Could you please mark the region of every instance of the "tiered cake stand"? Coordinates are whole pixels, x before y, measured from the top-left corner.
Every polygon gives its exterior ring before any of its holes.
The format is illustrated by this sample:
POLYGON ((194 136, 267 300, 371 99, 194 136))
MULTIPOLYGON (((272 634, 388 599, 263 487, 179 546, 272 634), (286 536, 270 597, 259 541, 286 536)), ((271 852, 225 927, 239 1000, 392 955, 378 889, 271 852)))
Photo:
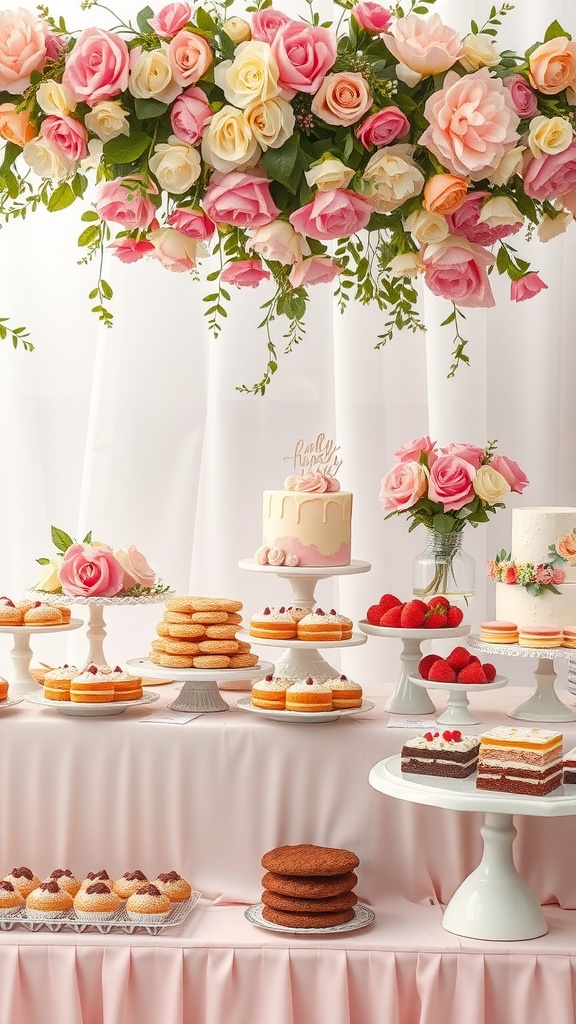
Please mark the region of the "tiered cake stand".
POLYGON ((253 680, 260 679, 273 670, 274 665, 262 661, 252 669, 169 669, 163 668, 144 658, 129 660, 124 667, 132 675, 152 678, 165 679, 168 670, 173 682, 183 682, 184 686, 177 699, 169 706, 170 710, 199 714, 229 711, 229 706, 221 696, 218 686, 218 681, 225 679, 228 683, 245 681, 248 671, 253 680))
MULTIPOLYGON (((294 640, 266 640, 246 634, 239 634, 240 639, 247 640, 256 645, 283 648, 285 653, 276 661, 276 673, 284 678, 297 680, 311 676, 324 681, 340 674, 339 670, 332 667, 319 652, 323 649, 331 649, 359 646, 366 643, 366 636, 355 632, 351 639, 338 642, 328 642, 322 643, 294 640)), ((317 603, 315 595, 316 586, 320 580, 337 576, 358 574, 370 571, 371 564, 364 561, 352 560, 349 565, 330 567, 277 567, 260 565, 255 559, 244 559, 239 562, 239 567, 243 569, 286 578, 292 587, 292 594, 286 605, 312 610, 317 603)))
POLYGON ((468 636, 470 626, 464 626, 434 630, 426 629, 408 629, 374 626, 366 620, 362 620, 357 624, 366 635, 389 639, 402 639, 403 647, 400 657, 402 668, 394 692, 385 705, 385 709, 388 713, 403 715, 418 715, 434 713, 436 709, 424 687, 415 685, 411 678, 418 676, 418 665, 422 657, 421 645, 425 641, 452 639, 468 636))
POLYGON ((461 811, 481 811, 486 815, 481 831, 484 847, 481 863, 463 882, 449 901, 443 917, 443 927, 448 931, 468 938, 508 941, 530 939, 546 934, 548 928, 540 906, 532 890, 516 870, 513 858, 513 843, 516 836, 513 814, 544 817, 576 815, 576 786, 564 786, 547 796, 538 797, 490 792, 475 789, 475 776, 460 780, 401 774, 401 755, 395 755, 375 765, 369 774, 369 782, 377 790, 390 796, 415 803, 461 811))
POLYGON ((12 634, 14 638, 14 645, 11 654, 14 670, 13 676, 9 683, 9 697, 23 698, 38 683, 30 673, 29 668, 33 653, 30 644, 30 637, 42 634, 67 632, 81 628, 83 624, 82 620, 72 618, 69 623, 53 626, 0 626, 0 634, 12 634))
POLYGON ((566 648, 528 648, 510 644, 492 644, 481 641, 478 635, 471 635, 468 639, 468 645, 473 649, 492 656, 497 655, 538 659, 534 675, 536 683, 536 689, 530 697, 507 713, 508 717, 518 720, 532 722, 551 722, 558 723, 576 721, 576 711, 563 703, 559 698, 555 690, 556 674, 554 667, 554 658, 570 659, 574 652, 566 648))

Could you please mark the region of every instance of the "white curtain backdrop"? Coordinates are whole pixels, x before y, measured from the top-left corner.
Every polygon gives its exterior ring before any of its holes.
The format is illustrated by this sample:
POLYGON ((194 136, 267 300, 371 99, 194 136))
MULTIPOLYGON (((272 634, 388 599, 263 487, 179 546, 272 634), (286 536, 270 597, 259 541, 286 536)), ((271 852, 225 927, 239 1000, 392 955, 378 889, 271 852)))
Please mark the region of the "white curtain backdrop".
MULTIPOLYGON (((236 293, 220 340, 210 339, 203 313, 203 286, 151 263, 127 267, 111 258, 105 272, 115 291, 115 329, 106 331, 91 314, 87 294, 95 284, 95 268, 77 266, 81 205, 57 215, 41 212, 0 232, 1 314, 29 326, 37 349, 31 356, 0 343, 0 593, 16 596, 37 577, 36 557, 51 553, 50 524, 57 524, 78 537, 91 528, 95 537, 118 545, 136 542, 158 572, 179 591, 241 597, 249 614, 267 604, 281 604, 290 596, 283 581, 240 571, 237 559, 251 556, 261 541, 261 491, 283 485, 286 457, 300 437, 313 439, 321 430, 338 439, 345 460, 339 475, 344 488, 354 491, 353 556, 373 562, 371 574, 319 585, 319 600, 357 618, 386 590, 410 597, 412 557, 425 545, 422 528, 409 537, 403 519, 384 523, 378 496, 380 481, 398 446, 427 431, 440 442, 500 440, 500 449, 526 468, 532 486, 516 504, 576 504, 576 466, 573 458, 576 294, 574 283, 576 229, 546 245, 520 242, 549 288, 530 303, 510 305, 507 282, 495 278, 496 309, 468 313, 471 366, 447 381, 452 337, 450 329, 438 326, 450 310, 428 293, 420 300, 427 335, 399 334, 385 350, 373 351, 384 320, 377 310, 353 305, 340 316, 329 287, 316 288, 311 302, 305 341, 282 363, 265 399, 239 395, 236 385, 258 381, 266 361, 266 338, 257 328, 266 289, 236 293)), ((521 50, 539 38, 554 17, 576 35, 575 10, 572 0, 520 0, 502 28, 502 44, 521 50)), ((510 508, 488 526, 468 533, 464 544, 477 561, 478 588, 468 616, 475 624, 493 611, 493 592, 484 582, 484 560, 510 541, 510 508)), ((113 663, 146 653, 159 611, 147 608, 110 612, 107 657, 113 663)), ((371 639, 365 647, 344 654, 342 666, 373 692, 395 677, 399 645, 371 639)), ((489 0, 439 0, 434 10, 464 33, 471 17, 482 23, 489 12, 489 0)), ((37 639, 36 656, 48 661, 84 654, 85 643, 74 636, 37 639)), ((65 16, 69 26, 106 25, 104 11, 81 12, 78 0, 54 0, 52 14, 65 16)), ((294 15, 309 10, 303 0, 279 0, 277 6, 294 15)), ((0 670, 9 671, 9 637, 0 638, 0 670)), ((339 17, 340 9, 327 0, 315 4, 323 17, 339 17)), ((134 0, 120 0, 121 15, 133 16, 142 4, 134 0)), ((282 325, 275 325, 278 344, 282 350, 282 325)))

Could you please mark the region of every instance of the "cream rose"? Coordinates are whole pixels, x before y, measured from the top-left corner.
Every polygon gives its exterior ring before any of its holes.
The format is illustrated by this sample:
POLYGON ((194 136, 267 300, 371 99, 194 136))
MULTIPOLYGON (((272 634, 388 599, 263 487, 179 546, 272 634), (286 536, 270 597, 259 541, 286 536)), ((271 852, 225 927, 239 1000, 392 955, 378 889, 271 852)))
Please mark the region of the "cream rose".
POLYGON ((85 125, 88 130, 104 143, 121 135, 129 136, 130 130, 127 113, 118 102, 110 101, 104 101, 95 105, 85 119, 85 125))
POLYGON ((250 40, 252 36, 250 24, 242 18, 237 17, 233 17, 226 20, 222 26, 224 31, 234 43, 238 44, 250 40))
POLYGON ((330 191, 336 189, 346 189, 354 176, 355 172, 336 157, 328 157, 313 165, 305 175, 307 183, 311 188, 316 187, 321 191, 330 191))
POLYGON ((269 44, 261 41, 249 41, 241 44, 237 47, 234 60, 221 62, 214 69, 215 82, 223 91, 228 102, 242 109, 257 100, 265 101, 279 95, 281 91, 278 84, 279 72, 277 64, 269 44))
POLYGON ((50 593, 55 593, 61 589, 61 583, 59 577, 59 573, 63 560, 63 555, 56 555, 49 560, 47 564, 41 566, 40 574, 35 586, 36 589, 50 593))
POLYGON ((134 97, 144 99, 154 99, 167 104, 171 104, 182 91, 182 87, 174 79, 172 66, 164 49, 158 49, 150 51, 143 51, 138 47, 131 52, 130 63, 129 91, 134 97))
POLYGON ((547 214, 544 214, 537 230, 540 241, 547 242, 565 232, 567 228, 574 219, 573 214, 568 210, 563 209, 560 202, 556 201, 553 206, 560 211, 556 217, 551 217, 547 214))
POLYGON ((413 212, 404 222, 405 227, 417 244, 425 244, 441 241, 447 237, 449 233, 449 227, 445 217, 439 214, 434 213, 430 213, 422 209, 413 212))
POLYGON ((378 151, 372 156, 367 165, 362 179, 365 187, 365 194, 378 212, 389 212, 396 209, 409 199, 421 193, 424 186, 424 177, 413 159, 414 147, 406 144, 397 144, 378 151))
POLYGON ((42 178, 54 181, 60 181, 75 173, 75 162, 67 159, 61 151, 57 151, 44 136, 39 136, 26 144, 23 149, 23 158, 33 171, 42 178))
POLYGON ((170 136, 168 143, 158 144, 155 148, 154 153, 149 162, 150 169, 155 176, 161 188, 172 194, 180 195, 186 193, 199 178, 201 171, 201 160, 198 150, 174 136, 170 136))
POLYGON ((49 80, 40 84, 37 91, 37 103, 46 115, 63 116, 70 115, 77 107, 76 99, 70 89, 66 86, 53 80, 49 80))
POLYGON ((483 33, 471 34, 465 37, 462 43, 462 54, 459 59, 466 71, 473 72, 482 67, 493 67, 498 65, 500 61, 500 54, 492 37, 483 33))
POLYGON ((524 218, 513 201, 509 197, 503 196, 497 196, 486 200, 482 205, 478 218, 478 223, 482 223, 491 228, 496 228, 504 226, 515 226, 524 222, 524 218))
POLYGON ((564 151, 572 143, 574 135, 571 123, 558 115, 550 118, 540 115, 532 119, 529 126, 528 144, 533 156, 537 158, 545 154, 556 154, 564 151))
POLYGON ((519 146, 504 155, 494 171, 488 175, 490 181, 498 186, 502 186, 508 183, 514 175, 521 173, 523 165, 524 154, 526 147, 519 146))
POLYGON ((421 274, 425 268, 425 264, 417 253, 407 253, 394 256, 387 266, 387 268, 393 277, 407 277, 412 278, 421 274))
POLYGON ((474 491, 480 499, 490 505, 500 502, 511 491, 511 487, 502 474, 497 471, 490 466, 484 465, 478 469, 473 482, 474 491))
POLYGON ((247 248, 257 253, 265 259, 278 262, 286 267, 302 260, 304 256, 309 254, 309 247, 301 235, 296 231, 288 221, 276 220, 256 230, 247 244, 247 248))
POLYGON ((293 135, 295 126, 295 115, 291 104, 279 96, 266 100, 257 100, 247 106, 244 112, 246 120, 256 140, 264 152, 269 148, 275 149, 279 148, 293 135))
POLYGON ((202 156, 206 163, 221 172, 252 167, 259 161, 261 150, 243 111, 227 105, 215 114, 206 129, 202 141, 202 156))

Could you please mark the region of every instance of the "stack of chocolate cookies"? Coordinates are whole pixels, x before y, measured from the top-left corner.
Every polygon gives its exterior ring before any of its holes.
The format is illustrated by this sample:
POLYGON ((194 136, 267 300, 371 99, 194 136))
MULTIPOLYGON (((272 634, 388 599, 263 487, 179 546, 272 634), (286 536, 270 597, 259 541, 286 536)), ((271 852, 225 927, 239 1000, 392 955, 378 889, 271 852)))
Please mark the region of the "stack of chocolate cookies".
POLYGON ((267 921, 288 928, 328 928, 348 922, 354 918, 354 908, 359 899, 352 890, 357 883, 357 877, 353 869, 359 865, 359 858, 350 851, 306 844, 278 847, 265 854, 260 864, 268 870, 261 881, 264 888, 261 899, 263 905, 262 916, 267 921))

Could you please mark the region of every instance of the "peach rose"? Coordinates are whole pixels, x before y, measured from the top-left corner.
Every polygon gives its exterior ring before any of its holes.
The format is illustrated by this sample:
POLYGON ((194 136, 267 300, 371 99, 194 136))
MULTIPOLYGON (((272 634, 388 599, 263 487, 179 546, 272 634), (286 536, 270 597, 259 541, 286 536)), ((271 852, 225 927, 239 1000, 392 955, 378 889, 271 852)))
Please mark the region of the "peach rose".
POLYGON ((555 545, 557 553, 568 562, 571 564, 576 564, 576 532, 565 535, 558 540, 555 545))
POLYGON ((267 260, 277 262, 285 266, 290 266, 302 260, 303 254, 301 238, 288 221, 276 220, 255 230, 246 246, 250 250, 255 252, 267 260))
POLYGON ((29 120, 29 116, 26 110, 16 113, 16 104, 10 103, 5 103, 0 105, 0 137, 16 145, 22 147, 34 138, 36 133, 29 120))
POLYGON ((334 260, 328 256, 316 255, 302 261, 295 263, 289 276, 289 281, 293 288, 308 287, 312 285, 330 283, 342 272, 342 267, 334 260))
POLYGON ((16 11, 0 11, 0 91, 5 91, 13 95, 20 95, 29 87, 31 73, 40 68, 46 58, 46 42, 44 25, 35 15, 23 8, 16 11))
POLYGON ((346 72, 339 72, 325 77, 312 102, 312 112, 320 119, 326 123, 335 126, 348 126, 357 122, 367 113, 372 105, 372 95, 365 79, 360 73, 346 72))
POLYGON ((479 180, 488 176, 498 165, 504 154, 514 146, 519 137, 516 131, 519 121, 509 91, 505 89, 500 79, 491 78, 487 67, 461 78, 454 72, 448 72, 442 89, 432 94, 426 103, 424 114, 430 125, 420 138, 419 144, 427 147, 442 164, 455 174, 479 180))
POLYGON ((469 185, 468 180, 449 174, 438 174, 432 176, 426 183, 422 203, 424 209, 431 213, 436 213, 444 215, 451 213, 461 204, 467 193, 469 185))
POLYGON ((460 38, 454 30, 444 25, 437 13, 425 19, 413 14, 403 18, 397 19, 390 31, 382 37, 391 54, 400 62, 400 72, 397 68, 397 76, 412 86, 416 85, 421 78, 442 73, 450 69, 462 54, 462 46, 460 38), (403 77, 403 70, 408 69, 408 75, 403 77))
POLYGON ((130 589, 137 584, 145 588, 151 588, 155 586, 156 582, 156 573, 149 565, 144 555, 140 553, 134 545, 120 549, 115 552, 115 557, 122 567, 124 571, 124 576, 123 589, 130 589))
POLYGON ((415 147, 405 144, 397 144, 377 150, 373 155, 365 168, 362 180, 366 194, 375 209, 379 212, 389 212, 396 209, 409 199, 421 193, 425 180, 423 175, 413 158, 415 147))
POLYGON ((171 228, 163 228, 152 232, 148 236, 149 240, 154 246, 154 255, 161 263, 164 268, 177 273, 184 273, 193 270, 196 266, 198 256, 207 255, 206 250, 197 239, 190 238, 171 228))
POLYGON ((567 37, 561 36, 550 40, 535 49, 529 57, 529 78, 533 87, 546 95, 554 95, 568 88, 574 88, 576 84, 576 42, 570 41, 567 37))
POLYGON ((170 42, 167 53, 172 68, 174 81, 185 88, 196 84, 204 75, 213 62, 213 53, 205 38, 193 32, 182 30, 170 42))
POLYGON ((425 270, 425 265, 418 253, 411 252, 409 253, 399 254, 391 259, 387 265, 387 269, 390 273, 392 277, 404 277, 413 278, 419 276, 425 270))
POLYGON ((411 509, 426 492, 428 484, 426 473, 418 462, 401 462, 390 470, 382 481, 379 499, 385 512, 399 512, 411 509))

